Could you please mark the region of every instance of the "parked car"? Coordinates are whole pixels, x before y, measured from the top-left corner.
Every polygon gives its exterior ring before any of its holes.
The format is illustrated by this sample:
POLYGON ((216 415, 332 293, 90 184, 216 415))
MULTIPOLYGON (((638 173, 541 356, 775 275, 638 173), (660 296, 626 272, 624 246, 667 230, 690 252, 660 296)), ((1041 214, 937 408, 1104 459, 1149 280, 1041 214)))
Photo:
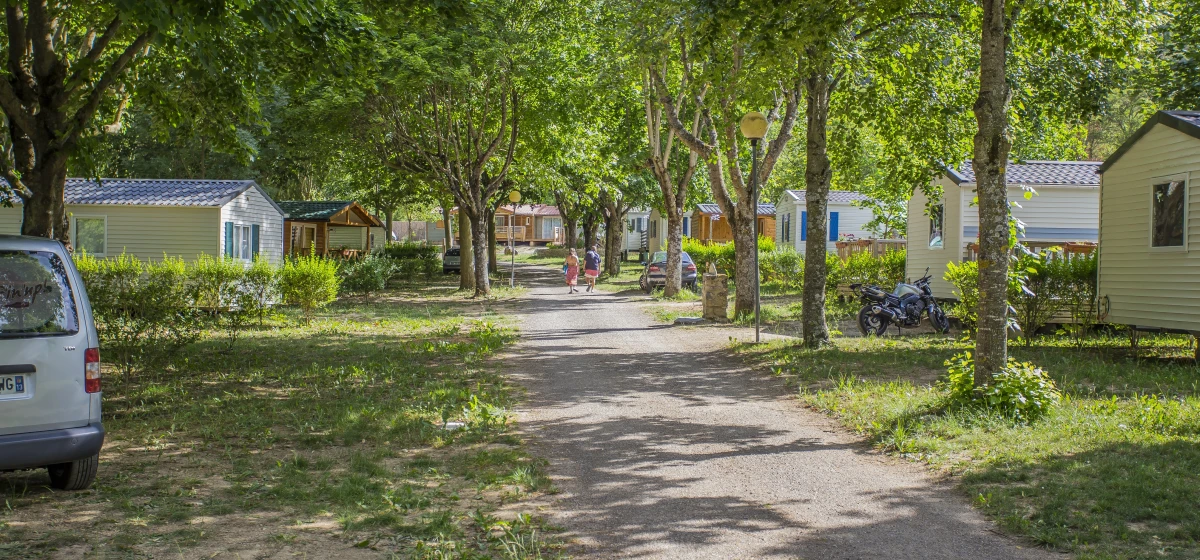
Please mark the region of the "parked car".
POLYGON ((460 271, 461 250, 457 246, 446 250, 443 256, 443 274, 448 274, 452 272, 456 273, 460 271))
POLYGON ((106 435, 101 422, 101 395, 98 339, 88 298, 80 276, 62 243, 48 239, 0 235, 0 472, 46 467, 52 488, 78 490, 90 487, 97 473, 99 453, 106 435))
MULTIPOLYGON (((654 253, 648 261, 642 263, 644 267, 639 281, 641 289, 647 293, 651 293, 654 289, 664 287, 666 280, 666 270, 667 252, 659 251, 654 253)), ((682 252, 682 287, 695 291, 697 287, 697 268, 688 252, 682 252)))

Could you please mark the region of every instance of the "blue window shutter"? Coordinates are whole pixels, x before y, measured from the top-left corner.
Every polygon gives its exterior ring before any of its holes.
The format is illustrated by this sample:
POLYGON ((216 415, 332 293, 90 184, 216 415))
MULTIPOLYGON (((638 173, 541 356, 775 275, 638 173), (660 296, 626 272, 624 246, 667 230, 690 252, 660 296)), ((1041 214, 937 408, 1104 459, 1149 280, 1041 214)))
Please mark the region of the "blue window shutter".
POLYGON ((232 257, 234 250, 233 229, 234 225, 233 222, 225 222, 225 257, 232 257))
POLYGON ((690 236, 690 217, 683 217, 683 236, 690 236))
POLYGON ((260 251, 260 225, 254 224, 256 225, 252 225, 251 237, 252 245, 252 252, 253 256, 257 257, 260 251))
POLYGON ((838 241, 838 212, 830 212, 829 233, 829 241, 838 241))
POLYGON ((807 212, 802 210, 801 215, 801 220, 800 241, 806 241, 807 235, 807 212))

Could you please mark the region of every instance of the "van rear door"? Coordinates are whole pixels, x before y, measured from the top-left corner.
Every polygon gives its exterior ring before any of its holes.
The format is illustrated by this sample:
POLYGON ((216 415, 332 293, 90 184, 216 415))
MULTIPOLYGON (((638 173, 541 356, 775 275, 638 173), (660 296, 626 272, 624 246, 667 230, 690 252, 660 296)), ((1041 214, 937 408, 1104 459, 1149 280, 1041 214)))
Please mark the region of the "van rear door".
POLYGON ((80 300, 63 256, 49 251, 0 251, 0 435, 84 426, 89 423, 91 399, 85 388, 85 354, 89 346, 87 329, 81 327, 80 300))

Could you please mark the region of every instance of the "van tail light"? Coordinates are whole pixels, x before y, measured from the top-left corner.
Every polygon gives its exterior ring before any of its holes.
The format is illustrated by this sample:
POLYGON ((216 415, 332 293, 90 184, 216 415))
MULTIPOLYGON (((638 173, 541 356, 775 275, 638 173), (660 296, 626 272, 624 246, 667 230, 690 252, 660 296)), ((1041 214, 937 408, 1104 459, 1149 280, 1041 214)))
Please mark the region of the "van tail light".
POLYGON ((660 271, 660 268, 657 266, 653 266, 653 265, 649 267, 649 271, 652 272, 656 272, 660 271))
POLYGON ((101 373, 99 352, 98 348, 88 348, 85 352, 85 391, 88 393, 97 393, 101 391, 101 373))

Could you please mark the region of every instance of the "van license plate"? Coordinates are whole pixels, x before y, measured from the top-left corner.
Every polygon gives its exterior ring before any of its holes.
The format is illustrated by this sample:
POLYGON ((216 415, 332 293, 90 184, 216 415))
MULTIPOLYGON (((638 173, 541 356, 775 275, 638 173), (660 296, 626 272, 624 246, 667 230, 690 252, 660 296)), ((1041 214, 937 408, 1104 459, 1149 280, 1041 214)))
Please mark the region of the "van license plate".
POLYGON ((8 375, 6 376, 0 376, 0 395, 25 394, 25 375, 8 375))

